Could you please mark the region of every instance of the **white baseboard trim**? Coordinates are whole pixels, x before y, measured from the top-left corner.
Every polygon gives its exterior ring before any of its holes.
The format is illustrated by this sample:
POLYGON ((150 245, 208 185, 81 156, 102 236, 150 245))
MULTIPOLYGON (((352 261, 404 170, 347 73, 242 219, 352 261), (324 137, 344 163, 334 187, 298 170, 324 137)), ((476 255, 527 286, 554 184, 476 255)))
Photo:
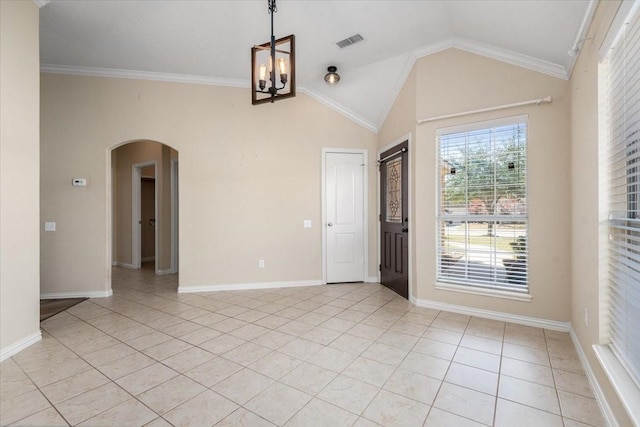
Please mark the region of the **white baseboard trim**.
POLYGON ((371 276, 367 278, 366 277, 365 283, 379 283, 378 278, 377 276, 371 276))
POLYGON ((143 257, 141 260, 141 262, 144 262, 155 261, 155 256, 151 256, 149 257, 143 257))
POLYGON ((113 291, 110 289, 106 291, 89 291, 71 292, 49 293, 40 293, 40 299, 54 299, 77 298, 102 298, 109 297, 113 295, 113 291))
POLYGON ((4 361, 4 360, 9 358, 30 346, 35 343, 41 341, 42 337, 40 329, 38 331, 22 339, 17 342, 6 347, 0 350, 0 362, 4 361))
POLYGON ((484 318, 514 323, 529 326, 559 331, 568 332, 570 328, 571 323, 518 315, 495 311, 450 304, 427 300, 417 299, 412 297, 411 301, 418 306, 468 315, 484 318))
POLYGON ((586 375, 594 393, 594 395, 602 412, 608 427, 620 427, 615 417, 611 408, 606 399, 603 391, 597 379, 585 354, 573 327, 570 325, 569 333, 586 375))
POLYGON ((248 290, 259 289, 269 289, 295 287, 299 287, 323 285, 322 280, 308 280, 304 281, 293 281, 271 282, 246 283, 236 284, 206 285, 208 286, 179 286, 178 293, 214 292, 219 291, 248 290))
POLYGON ((134 269, 134 267, 132 264, 115 261, 113 261, 112 264, 112 266, 129 269, 134 269))
POLYGON ((158 275, 167 275, 172 274, 174 273, 172 269, 167 269, 163 270, 157 270, 156 273, 158 275))

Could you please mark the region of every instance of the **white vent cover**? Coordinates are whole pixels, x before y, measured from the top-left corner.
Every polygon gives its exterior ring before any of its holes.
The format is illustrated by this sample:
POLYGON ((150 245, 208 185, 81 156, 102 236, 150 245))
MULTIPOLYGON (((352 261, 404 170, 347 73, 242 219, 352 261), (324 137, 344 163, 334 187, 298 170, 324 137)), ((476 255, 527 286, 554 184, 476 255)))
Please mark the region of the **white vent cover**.
POLYGON ((364 40, 363 38, 360 34, 356 34, 352 36, 340 41, 336 43, 340 48, 344 48, 351 45, 364 40))

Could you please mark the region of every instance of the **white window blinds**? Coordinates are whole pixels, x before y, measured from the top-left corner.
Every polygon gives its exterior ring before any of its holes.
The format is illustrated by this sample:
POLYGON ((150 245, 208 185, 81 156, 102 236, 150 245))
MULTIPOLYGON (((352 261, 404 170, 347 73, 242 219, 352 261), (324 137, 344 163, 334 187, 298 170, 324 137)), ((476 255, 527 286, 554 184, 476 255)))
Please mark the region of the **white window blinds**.
POLYGON ((439 185, 438 216, 438 282, 528 293, 528 273, 527 156, 527 129, 526 116, 490 123, 479 124, 470 129, 439 132, 439 154, 440 164, 438 181, 439 185))
POLYGON ((609 258, 609 328, 611 347, 636 383, 640 386, 640 26, 637 12, 634 18, 626 25, 621 35, 606 58, 604 66, 606 75, 608 100, 607 113, 609 147, 608 156, 609 258))

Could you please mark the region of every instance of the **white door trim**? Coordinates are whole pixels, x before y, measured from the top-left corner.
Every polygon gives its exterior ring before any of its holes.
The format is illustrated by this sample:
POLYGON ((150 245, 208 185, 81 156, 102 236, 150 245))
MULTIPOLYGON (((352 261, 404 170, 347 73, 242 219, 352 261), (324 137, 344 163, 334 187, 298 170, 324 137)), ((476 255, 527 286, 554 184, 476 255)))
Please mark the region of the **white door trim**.
MULTIPOLYGON (((157 180, 157 161, 147 161, 132 164, 132 265, 134 269, 141 269, 141 234, 140 230, 141 212, 141 182, 142 176, 141 172, 142 168, 149 166, 154 166, 154 176, 157 180)), ((155 239, 155 265, 154 269, 157 274, 159 261, 158 246, 158 186, 154 185, 154 215, 156 219, 156 225, 154 229, 155 239)))
MULTIPOLYGON (((407 163, 409 168, 407 172, 408 182, 408 225, 409 229, 408 238, 408 290, 409 300, 415 303, 415 298, 412 291, 413 277, 412 263, 413 241, 414 231, 413 227, 415 223, 412 216, 412 203, 412 155, 413 151, 412 136, 410 132, 378 149, 376 159, 379 160, 382 153, 406 141, 408 142, 408 152, 407 163)), ((377 213, 379 219, 381 214, 380 197, 380 168, 377 166, 377 213)), ((381 224, 378 219, 377 259, 380 266, 381 262, 380 254, 381 252, 381 224)), ((378 283, 381 279, 380 272, 378 268, 378 283)))
POLYGON ((171 227, 171 273, 175 274, 179 271, 178 242, 178 213, 179 194, 178 190, 179 184, 178 176, 179 172, 178 165, 179 159, 172 159, 171 162, 171 227))
POLYGON ((321 158, 321 201, 322 199, 321 214, 322 250, 322 284, 327 284, 327 256, 326 252, 327 248, 326 217, 326 154, 331 153, 362 154, 364 159, 363 188, 363 246, 364 262, 363 281, 367 281, 369 268, 369 248, 368 239, 369 217, 368 212, 369 208, 368 203, 368 149, 362 149, 328 148, 323 146, 321 158))

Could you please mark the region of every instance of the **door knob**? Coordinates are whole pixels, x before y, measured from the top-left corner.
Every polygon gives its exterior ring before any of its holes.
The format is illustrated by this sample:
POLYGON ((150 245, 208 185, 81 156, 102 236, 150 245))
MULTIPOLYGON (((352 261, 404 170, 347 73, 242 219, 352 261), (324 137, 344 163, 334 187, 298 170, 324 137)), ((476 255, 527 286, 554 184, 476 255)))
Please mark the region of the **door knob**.
POLYGON ((405 233, 409 232, 408 231, 408 228, 404 227, 403 229, 402 227, 402 232, 405 233))
POLYGON ((327 225, 330 227, 334 226, 333 225, 333 222, 329 222, 327 225))

